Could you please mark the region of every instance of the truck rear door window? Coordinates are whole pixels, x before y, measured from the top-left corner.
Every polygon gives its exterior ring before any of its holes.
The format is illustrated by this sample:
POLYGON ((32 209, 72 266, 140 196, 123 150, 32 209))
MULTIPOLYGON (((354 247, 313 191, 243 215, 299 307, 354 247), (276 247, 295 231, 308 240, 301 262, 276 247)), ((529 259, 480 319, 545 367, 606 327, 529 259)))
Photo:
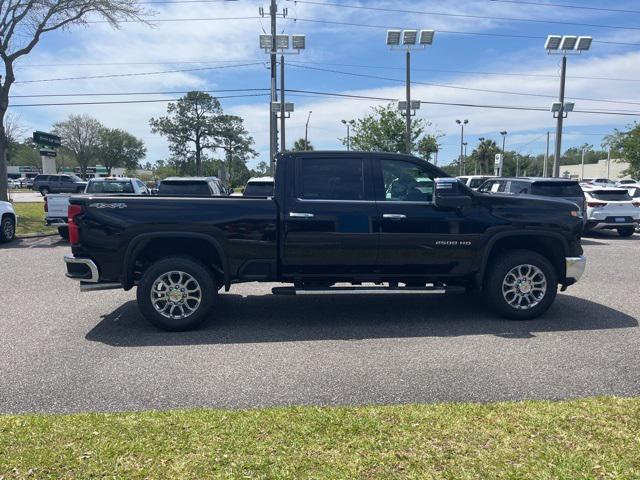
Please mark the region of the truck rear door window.
POLYGON ((300 198, 307 199, 340 200, 365 200, 364 175, 363 159, 355 158, 342 158, 338 159, 324 158, 309 158, 299 162, 298 185, 297 191, 300 198))
POLYGON ((244 196, 249 196, 262 197, 273 196, 274 186, 273 182, 248 182, 243 193, 244 196))

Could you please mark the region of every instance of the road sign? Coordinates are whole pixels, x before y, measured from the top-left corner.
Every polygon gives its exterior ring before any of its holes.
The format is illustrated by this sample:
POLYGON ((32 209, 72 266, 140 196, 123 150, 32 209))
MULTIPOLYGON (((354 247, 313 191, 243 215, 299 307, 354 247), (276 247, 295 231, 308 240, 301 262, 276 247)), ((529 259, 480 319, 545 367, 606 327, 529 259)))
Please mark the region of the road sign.
POLYGON ((42 146, 57 147, 61 147, 61 137, 53 134, 40 131, 34 131, 33 134, 33 139, 34 143, 42 146))
POLYGON ((41 149, 39 152, 41 157, 55 157, 57 156, 57 152, 56 151, 50 150, 41 149))

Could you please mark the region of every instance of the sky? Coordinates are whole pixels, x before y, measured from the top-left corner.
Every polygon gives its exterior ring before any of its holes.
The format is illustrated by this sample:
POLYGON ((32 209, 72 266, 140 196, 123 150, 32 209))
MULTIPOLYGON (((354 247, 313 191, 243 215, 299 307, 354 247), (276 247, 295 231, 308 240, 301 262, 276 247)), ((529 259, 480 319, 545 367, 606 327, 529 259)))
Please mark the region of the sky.
MULTIPOLYGON (((590 51, 568 57, 566 100, 575 102, 575 109, 565 121, 563 149, 587 143, 599 148, 604 135, 633 123, 640 116, 640 3, 636 0, 609 2, 602 0, 387 0, 381 1, 333 0, 281 1, 277 4, 280 12, 287 8, 286 18, 278 18, 278 33, 306 35, 307 48, 298 55, 285 56, 287 89, 390 99, 404 99, 405 54, 388 48, 384 42, 387 28, 435 29, 434 44, 412 53, 412 97, 423 102, 416 116, 428 122, 427 132, 440 134, 439 165, 449 164, 460 154, 460 129, 455 120, 468 120, 464 135, 470 152, 481 136, 502 142, 500 131, 507 130, 506 148, 524 154, 544 153, 547 131, 555 132, 555 121, 549 109, 558 94, 561 56, 546 54, 544 40, 548 34, 593 36, 594 42, 590 51)), ((259 17, 259 6, 268 11, 268 1, 242 0, 161 0, 145 2, 150 24, 125 23, 117 30, 100 21, 45 34, 33 52, 18 63, 10 108, 28 130, 50 130, 53 123, 73 114, 89 113, 108 127, 124 129, 145 140, 148 162, 170 157, 165 138, 150 132, 149 118, 164 115, 168 100, 174 100, 189 90, 214 90, 225 112, 242 116, 260 154, 250 165, 269 158, 268 92, 269 84, 268 56, 259 47, 258 35, 269 31, 269 19, 259 17), (24 106, 32 104, 133 101, 141 103, 106 103, 87 105, 52 105, 24 106)), ((358 119, 390 101, 291 92, 286 99, 296 105, 286 127, 287 145, 304 136, 309 111, 309 140, 316 149, 344 149, 340 139, 347 134, 341 120, 358 119)))

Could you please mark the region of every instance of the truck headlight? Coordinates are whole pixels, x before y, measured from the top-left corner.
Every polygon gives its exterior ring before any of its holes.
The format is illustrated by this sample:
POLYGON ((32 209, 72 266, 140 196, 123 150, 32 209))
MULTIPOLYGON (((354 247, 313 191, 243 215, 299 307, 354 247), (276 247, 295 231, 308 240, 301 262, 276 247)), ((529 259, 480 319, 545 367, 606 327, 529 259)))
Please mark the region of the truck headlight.
POLYGON ((579 210, 571 210, 570 213, 571 216, 578 218, 583 218, 583 215, 581 211, 579 210))

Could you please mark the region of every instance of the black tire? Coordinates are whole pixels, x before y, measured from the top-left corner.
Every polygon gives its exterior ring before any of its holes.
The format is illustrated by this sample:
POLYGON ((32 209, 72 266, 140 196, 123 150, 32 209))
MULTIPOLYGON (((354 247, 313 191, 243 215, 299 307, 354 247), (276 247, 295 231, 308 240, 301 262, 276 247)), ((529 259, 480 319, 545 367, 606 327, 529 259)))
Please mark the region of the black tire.
POLYGON ((620 237, 629 237, 635 234, 635 227, 629 226, 627 227, 621 227, 616 229, 620 237))
POLYGON ((69 231, 67 226, 60 226, 62 227, 58 227, 58 232, 60 236, 61 237, 65 240, 69 241, 69 231))
MULTIPOLYGON (((509 251, 493 260, 485 279, 485 283, 483 289, 485 297, 490 307, 497 313, 503 317, 514 320, 527 320, 535 318, 546 312, 553 302, 557 293, 558 278, 556 270, 548 259, 535 252, 527 250, 515 250, 509 251), (520 292, 503 294, 503 284, 507 279, 507 274, 520 265, 531 265, 535 267, 544 275, 546 282, 546 290, 533 302, 533 306, 523 309, 512 306, 506 298, 510 297, 512 301, 518 302, 516 297, 520 292)), ((519 287, 514 286, 514 291, 519 287)))
POLYGON ((42 187, 39 189, 40 193, 43 197, 50 193, 50 192, 49 188, 45 187, 42 187))
MULTIPOLYGON (((217 289, 213 272, 194 259, 187 257, 175 256, 161 259, 150 266, 143 275, 138 285, 137 292, 137 303, 142 313, 147 320, 158 328, 169 331, 183 331, 193 329, 206 319, 215 301, 217 294, 217 289), (193 312, 184 318, 169 318, 158 311, 154 306, 152 299, 152 291, 154 283, 163 276, 174 271, 183 272, 194 278, 200 290, 200 301, 196 308, 193 308, 193 312)), ((166 304, 172 303, 167 300, 166 304)))
POLYGON ((12 241, 15 237, 15 219, 10 215, 4 215, 0 222, 0 242, 8 242, 12 241))

